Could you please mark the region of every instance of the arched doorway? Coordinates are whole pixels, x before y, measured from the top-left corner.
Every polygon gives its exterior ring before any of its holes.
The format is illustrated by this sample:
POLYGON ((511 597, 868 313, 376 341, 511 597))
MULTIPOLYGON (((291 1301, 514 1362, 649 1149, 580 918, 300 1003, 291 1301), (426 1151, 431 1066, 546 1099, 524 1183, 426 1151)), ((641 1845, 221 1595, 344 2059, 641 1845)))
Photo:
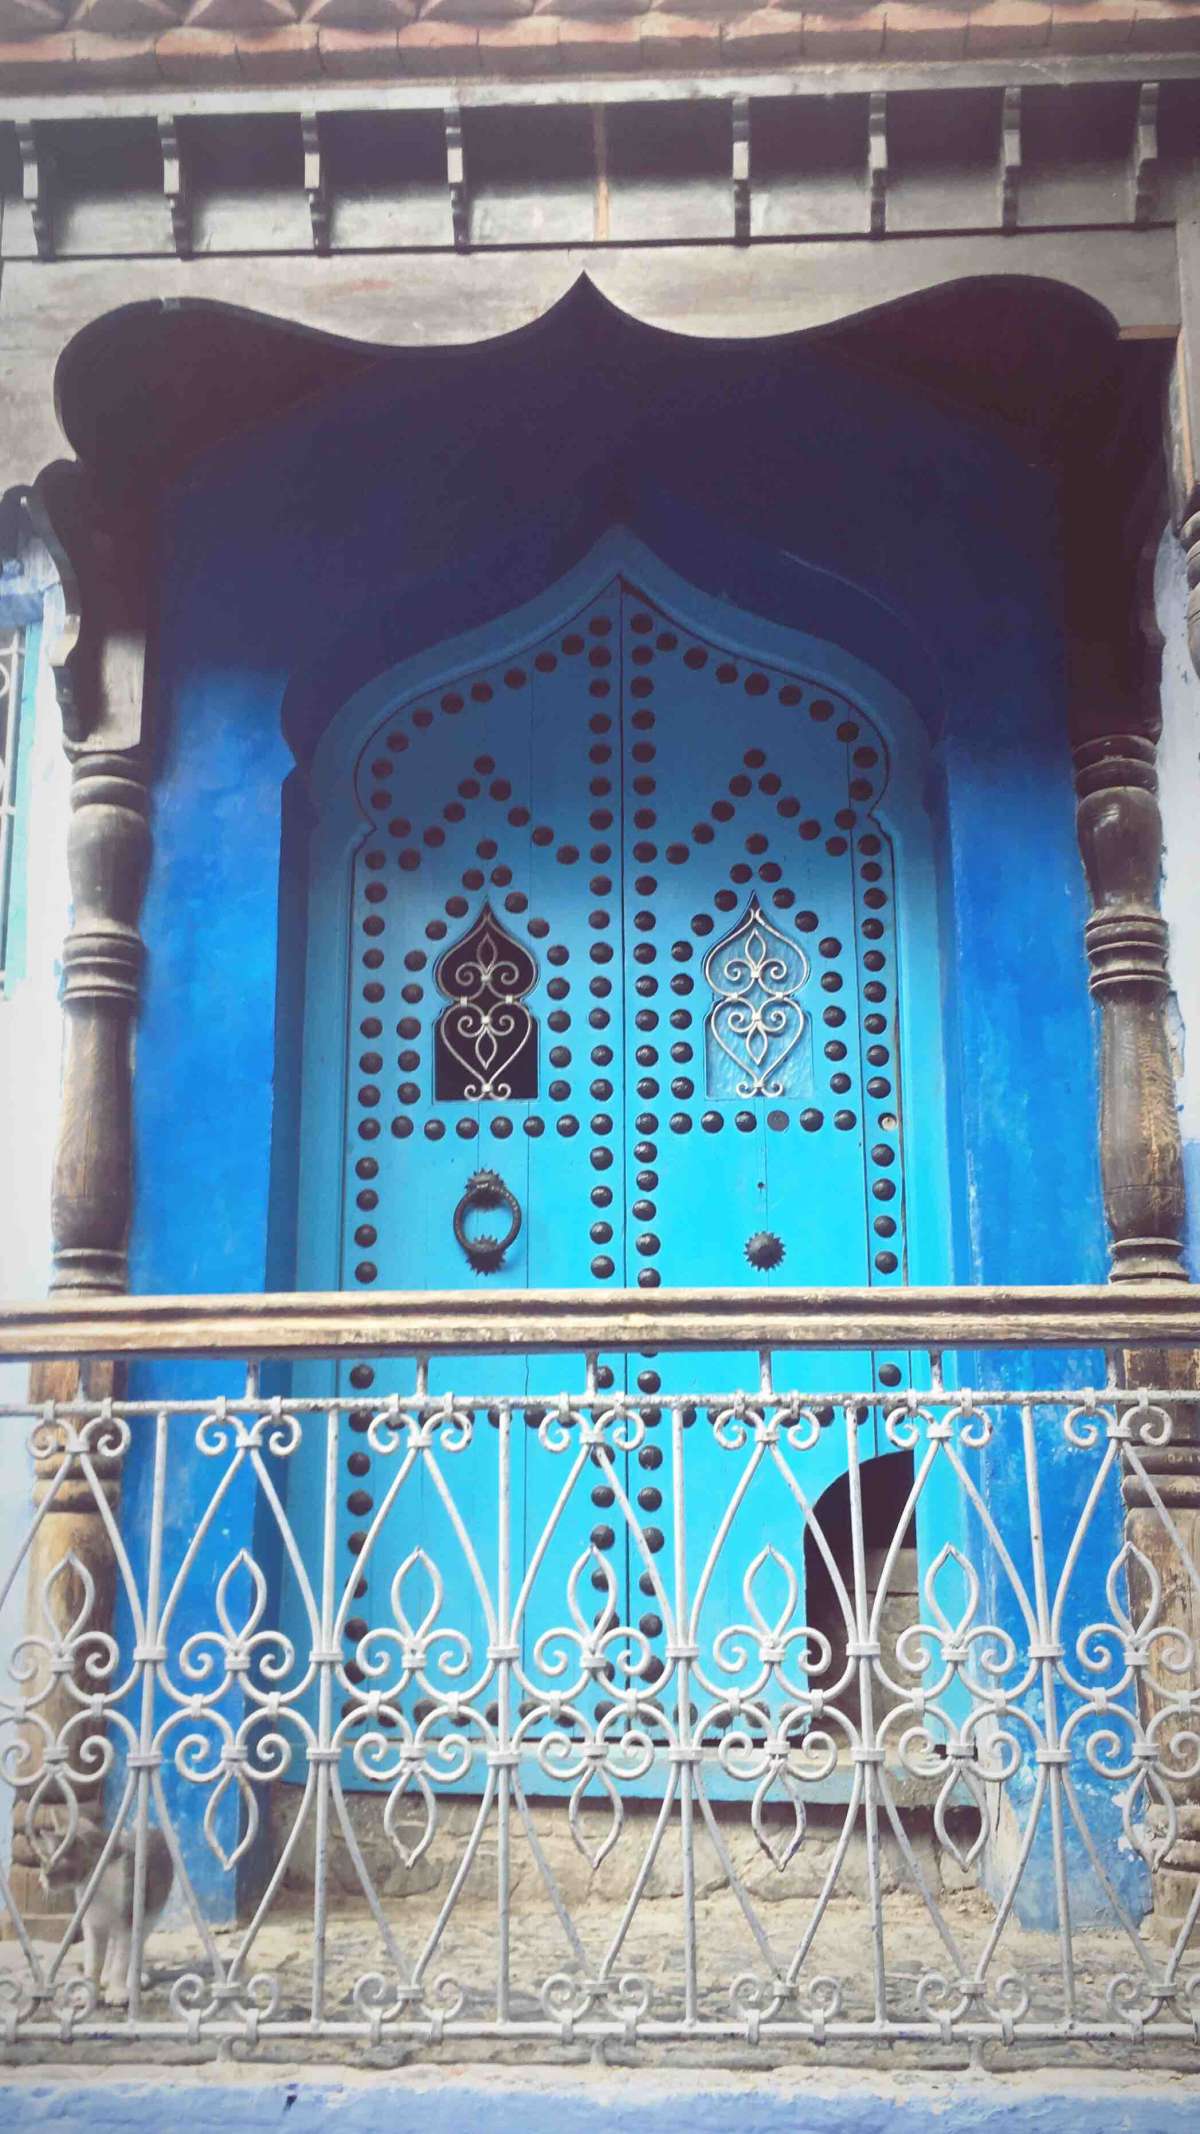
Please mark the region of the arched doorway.
MULTIPOLYGON (((922 729, 898 693, 843 649, 745 616, 689 589, 626 533, 610 534, 571 577, 520 614, 364 689, 333 723, 316 757, 306 999, 299 1280, 302 1287, 453 1289, 886 1285, 948 1276, 940 953, 922 729)), ((675 1509, 657 1433, 666 1401, 689 1401, 692 1505, 712 1464, 712 1518, 682 1534, 699 1642, 720 1680, 739 1676, 718 1636, 750 1610, 779 1612, 778 1580, 798 1582, 788 1618, 802 1622, 806 1509, 841 1467, 845 1443, 817 1404, 800 1419, 806 1456, 730 1461, 722 1393, 756 1383, 753 1361, 727 1353, 682 1366, 650 1353, 626 1367, 596 1358, 596 1388, 642 1396, 641 1425, 615 1480, 538 1456, 539 1401, 555 1394, 554 1365, 466 1359, 441 1368, 447 1386, 523 1401, 512 1504, 497 1522, 493 1406, 433 1478, 425 1461, 402 1481, 371 1428, 370 1365, 349 1374, 365 1405, 351 1417, 339 1505, 345 1647, 433 1608, 476 1656, 487 1646, 484 1599, 506 1518, 527 1573, 519 1626, 528 1688, 553 1690, 553 1630, 586 1607, 635 1633, 647 1683, 662 1671, 663 1594, 675 1509)), ((789 1357, 795 1389, 899 1382, 898 1359, 789 1357)), ((862 1456, 885 1450, 881 1410, 866 1420, 862 1456)))

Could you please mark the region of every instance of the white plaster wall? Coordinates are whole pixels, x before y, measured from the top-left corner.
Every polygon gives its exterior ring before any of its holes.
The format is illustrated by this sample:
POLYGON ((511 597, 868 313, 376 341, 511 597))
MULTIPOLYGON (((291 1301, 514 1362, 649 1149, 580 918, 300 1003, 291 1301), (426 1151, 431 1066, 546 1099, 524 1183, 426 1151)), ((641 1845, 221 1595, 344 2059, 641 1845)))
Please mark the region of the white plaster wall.
POLYGON ((1165 852, 1162 904, 1170 929, 1170 964, 1174 994, 1172 1013, 1180 1115, 1189 1203, 1188 1244, 1192 1279, 1200 1279, 1200 683, 1189 658, 1186 633, 1186 574, 1181 548, 1168 528, 1158 551, 1155 579, 1156 611, 1164 639, 1162 678, 1163 731, 1158 755, 1165 852))
MULTIPOLYGON (((34 709, 25 885, 27 917, 24 968, 0 1003, 0 1300, 29 1299, 45 1294, 50 1265, 49 1189, 59 1086, 61 1023, 58 989, 60 953, 68 916, 66 857, 68 772, 45 647, 60 596, 44 556, 36 553, 27 560, 25 583, 47 590, 34 709)), ((0 1713, 13 1685, 9 1671, 25 1608, 24 1575, 19 1568, 7 1594, 4 1590, 28 1525, 31 1475, 27 1422, 0 1414, 0 1612, 0 1713)), ((25 1367, 0 1364, 0 1408, 26 1400, 29 1377, 25 1367)), ((12 1794, 0 1781, 0 1860, 8 1858, 12 1794)), ((0 1726, 0 1758, 13 1738, 0 1726)))

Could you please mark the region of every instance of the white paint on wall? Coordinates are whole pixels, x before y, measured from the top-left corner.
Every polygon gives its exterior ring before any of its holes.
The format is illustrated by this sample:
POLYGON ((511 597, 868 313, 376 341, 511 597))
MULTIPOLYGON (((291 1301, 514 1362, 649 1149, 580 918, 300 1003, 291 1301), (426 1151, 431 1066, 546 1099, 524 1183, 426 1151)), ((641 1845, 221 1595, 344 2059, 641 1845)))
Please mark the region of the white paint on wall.
POLYGON ((1170 965, 1174 995, 1173 1032, 1177 1058, 1177 1084, 1189 1202, 1189 1263, 1193 1279, 1200 1279, 1200 684, 1188 652, 1186 628, 1187 583, 1183 554, 1170 528, 1159 547, 1155 577, 1156 614, 1164 639, 1162 674, 1163 728, 1159 752, 1159 781, 1164 833, 1163 910, 1170 929, 1170 965))
MULTIPOLYGON (((25 558, 24 588, 45 594, 32 720, 22 734, 22 748, 31 747, 29 782, 21 781, 28 814, 24 844, 25 881, 14 885, 26 902, 25 951, 21 966, 0 1003, 0 1298, 11 1301, 44 1295, 50 1271, 50 1181, 59 1092, 62 1020, 59 999, 60 955, 68 917, 66 856, 69 774, 62 747, 61 726, 44 648, 62 599, 43 551, 25 558)), ((28 1527, 32 1480, 26 1422, 0 1417, 0 1648, 0 1699, 12 1690, 11 1662, 25 1618, 25 1578, 20 1567, 6 1595, 4 1588, 28 1527)), ((28 1376, 25 1366, 0 1364, 0 1407, 27 1400, 28 1376)), ((0 1782, 0 1859, 8 1858, 12 1804, 10 1788, 0 1782)), ((0 1756, 11 1741, 11 1733, 0 1726, 0 1756)))

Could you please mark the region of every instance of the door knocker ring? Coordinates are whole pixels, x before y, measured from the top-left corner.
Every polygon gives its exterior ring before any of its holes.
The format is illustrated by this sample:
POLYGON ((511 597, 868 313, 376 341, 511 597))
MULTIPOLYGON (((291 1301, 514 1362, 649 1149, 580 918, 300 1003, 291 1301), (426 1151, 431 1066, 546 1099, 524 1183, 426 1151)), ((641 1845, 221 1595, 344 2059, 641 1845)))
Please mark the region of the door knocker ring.
POLYGON ((497 1172, 484 1169, 471 1175, 454 1212, 453 1227, 455 1237, 473 1269, 481 1274, 498 1271, 521 1230, 522 1216, 518 1202, 497 1172), (509 1218, 508 1229, 502 1237, 486 1234, 471 1238, 467 1234, 465 1226, 467 1216, 474 1210, 491 1210, 505 1208, 509 1218))

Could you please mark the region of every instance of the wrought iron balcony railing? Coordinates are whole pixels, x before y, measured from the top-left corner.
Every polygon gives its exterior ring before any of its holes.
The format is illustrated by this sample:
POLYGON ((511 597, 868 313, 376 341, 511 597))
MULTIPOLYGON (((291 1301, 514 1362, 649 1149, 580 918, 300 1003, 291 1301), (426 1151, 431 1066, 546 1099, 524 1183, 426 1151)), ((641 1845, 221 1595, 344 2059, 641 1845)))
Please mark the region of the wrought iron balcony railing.
POLYGON ((15 1808, 11 1858, 3 1859, 0 2024, 12 2052, 125 2040, 533 2045, 536 2049, 803 2044, 840 2052, 911 2039, 950 2052, 1086 2040, 1137 2058, 1200 2048, 1200 1447, 1189 1352, 1200 1347, 1200 1307, 1186 1288, 1103 1290, 676 1294, 86 1300, 0 1313, 0 1354, 42 1360, 33 1398, 2 1411, 10 1496, 28 1443, 34 1491, 0 1608, 0 1786, 15 1808), (54 1358, 83 1359, 78 1394, 48 1399, 54 1358))

